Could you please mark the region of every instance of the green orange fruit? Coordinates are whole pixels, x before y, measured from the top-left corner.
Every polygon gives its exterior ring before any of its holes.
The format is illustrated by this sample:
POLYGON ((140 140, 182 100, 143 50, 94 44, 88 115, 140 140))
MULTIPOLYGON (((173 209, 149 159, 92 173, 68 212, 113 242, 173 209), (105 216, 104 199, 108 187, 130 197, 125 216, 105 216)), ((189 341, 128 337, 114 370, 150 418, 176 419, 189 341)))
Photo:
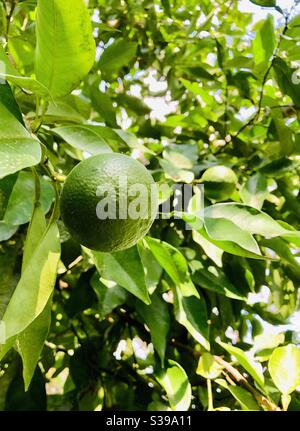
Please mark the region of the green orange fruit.
POLYGON ((61 216, 68 230, 74 239, 88 248, 104 252, 114 252, 126 249, 134 245, 147 234, 157 214, 157 191, 155 183, 151 175, 141 163, 126 155, 115 153, 95 155, 79 163, 69 174, 64 185, 61 198, 61 216))
POLYGON ((236 185, 238 181, 237 177, 233 170, 225 166, 219 165, 207 169, 202 176, 201 180, 204 185, 204 195, 210 199, 218 201, 222 201, 228 199, 233 193, 236 188, 236 185))

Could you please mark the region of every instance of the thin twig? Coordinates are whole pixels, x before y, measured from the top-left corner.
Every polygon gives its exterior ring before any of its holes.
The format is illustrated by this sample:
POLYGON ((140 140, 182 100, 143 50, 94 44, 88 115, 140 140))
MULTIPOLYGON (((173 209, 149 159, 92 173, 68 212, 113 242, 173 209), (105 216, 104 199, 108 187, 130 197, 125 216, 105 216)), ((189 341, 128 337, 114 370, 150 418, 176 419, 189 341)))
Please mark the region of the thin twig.
POLYGON ((49 104, 49 102, 45 100, 42 109, 42 111, 40 116, 38 115, 39 111, 39 107, 40 107, 39 103, 37 103, 36 111, 36 115, 33 127, 33 132, 36 133, 38 132, 43 123, 44 118, 46 114, 49 104))
POLYGON ((243 125, 241 127, 236 133, 233 137, 235 138, 249 126, 253 124, 259 117, 262 109, 262 104, 264 93, 264 88, 269 76, 271 70, 277 57, 280 46, 283 38, 288 29, 289 20, 293 10, 295 6, 295 2, 289 13, 285 17, 285 24, 283 29, 279 36, 277 44, 273 52, 270 63, 263 77, 262 82, 257 109, 254 115, 243 125))
POLYGON ((224 136, 226 139, 228 132, 228 126, 229 126, 228 122, 228 118, 229 100, 229 95, 228 82, 227 78, 226 73, 224 74, 225 78, 225 104, 224 119, 225 127, 224 132, 224 136))
POLYGON ((230 11, 234 3, 234 0, 231 0, 228 5, 225 11, 225 15, 230 11))
POLYGON ((260 405, 271 411, 280 411, 280 408, 257 390, 257 389, 253 387, 241 373, 229 363, 222 358, 218 356, 214 355, 214 359, 225 369, 226 369, 233 379, 251 393, 254 397, 258 403, 260 405))
POLYGON ((7 21, 6 32, 6 41, 8 41, 9 29, 10 31, 10 26, 12 19, 14 11, 16 7, 16 3, 15 0, 13 0, 11 4, 10 10, 6 17, 7 21))
POLYGON ((52 180, 53 182, 60 183, 64 183, 66 179, 66 176, 55 171, 51 163, 48 158, 47 156, 43 163, 43 167, 47 174, 52 180))
POLYGON ((187 351, 193 355, 196 359, 199 359, 201 355, 200 352, 198 352, 191 347, 185 344, 175 340, 176 339, 171 339, 170 342, 170 344, 176 347, 178 347, 187 351))
POLYGON ((35 167, 32 167, 31 169, 34 176, 35 184, 35 190, 34 203, 34 207, 36 207, 38 206, 40 202, 41 188, 39 176, 37 172, 35 167))
POLYGON ((295 106, 296 105, 290 104, 284 104, 282 105, 276 105, 270 106, 270 109, 280 109, 288 108, 298 111, 296 110, 300 110, 300 108, 295 106))
POLYGON ((222 373, 225 377, 225 378, 230 385, 235 386, 236 386, 236 383, 232 380, 228 374, 229 373, 226 373, 223 369, 222 373))

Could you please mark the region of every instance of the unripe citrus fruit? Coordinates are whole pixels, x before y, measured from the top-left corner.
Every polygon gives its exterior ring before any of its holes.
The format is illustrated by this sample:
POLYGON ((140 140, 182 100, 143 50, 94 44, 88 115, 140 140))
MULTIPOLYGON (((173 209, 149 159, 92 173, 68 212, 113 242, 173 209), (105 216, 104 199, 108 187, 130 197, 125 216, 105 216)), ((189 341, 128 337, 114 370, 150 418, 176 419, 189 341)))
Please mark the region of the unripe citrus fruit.
POLYGON ((151 175, 141 163, 126 155, 114 153, 108 153, 91 157, 79 163, 69 174, 64 185, 61 198, 61 213, 63 221, 73 238, 83 245, 91 249, 106 252, 113 252, 126 249, 136 244, 149 231, 157 212, 157 191, 155 183, 151 175))
POLYGON ((204 193, 206 197, 219 201, 225 200, 229 198, 235 190, 238 179, 233 170, 225 166, 218 165, 207 169, 203 174, 201 179, 204 185, 204 193))

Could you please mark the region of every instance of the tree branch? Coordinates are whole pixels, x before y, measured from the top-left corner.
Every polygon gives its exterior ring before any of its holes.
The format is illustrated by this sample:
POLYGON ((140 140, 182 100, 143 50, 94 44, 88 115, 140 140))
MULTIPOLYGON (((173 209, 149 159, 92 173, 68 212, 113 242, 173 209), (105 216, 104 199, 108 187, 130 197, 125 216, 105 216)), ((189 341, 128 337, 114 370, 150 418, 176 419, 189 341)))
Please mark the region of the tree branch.
MULTIPOLYGON (((8 43, 8 38, 10 27, 10 26, 14 12, 14 11, 16 7, 16 1, 14 0, 12 0, 10 7, 10 9, 6 17, 7 21, 6 30, 6 40, 8 43)), ((5 3, 4 1, 4 5, 5 7, 5 3)))
MULTIPOLYGON (((226 361, 220 356, 214 355, 215 361, 219 363, 230 375, 233 380, 244 388, 253 395, 259 405, 266 408, 267 410, 274 411, 280 411, 280 409, 274 402, 270 400, 264 395, 251 385, 243 375, 234 367, 230 363, 226 361)), ((201 354, 193 349, 191 347, 179 342, 172 339, 171 344, 187 351, 192 354, 196 358, 200 358, 201 354)))
POLYGON ((251 393, 254 397, 258 403, 260 405, 271 411, 280 411, 280 408, 257 390, 257 389, 253 387, 241 373, 229 363, 222 358, 218 356, 214 355, 214 359, 230 374, 233 379, 251 393))
POLYGON ((277 44, 273 52, 270 63, 263 77, 262 83, 257 109, 254 115, 243 125, 241 127, 233 137, 235 138, 249 126, 255 122, 259 118, 262 108, 262 104, 264 92, 264 88, 271 70, 274 64, 274 62, 277 57, 280 46, 283 38, 288 29, 289 20, 293 10, 295 6, 295 2, 289 13, 285 17, 285 24, 283 29, 279 36, 277 44))

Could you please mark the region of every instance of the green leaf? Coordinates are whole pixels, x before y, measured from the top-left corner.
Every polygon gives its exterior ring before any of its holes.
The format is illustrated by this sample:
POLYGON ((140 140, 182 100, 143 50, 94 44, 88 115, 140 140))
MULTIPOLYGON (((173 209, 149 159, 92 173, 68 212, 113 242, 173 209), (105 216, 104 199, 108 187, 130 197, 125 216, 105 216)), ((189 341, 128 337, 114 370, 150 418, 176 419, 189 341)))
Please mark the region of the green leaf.
POLYGON ((260 6, 267 7, 275 7, 276 5, 276 0, 249 0, 253 3, 260 6))
POLYGON ((247 251, 256 255, 260 255, 261 253, 257 243, 251 234, 241 228, 231 220, 226 218, 212 218, 206 217, 204 222, 206 231, 210 238, 214 240, 221 241, 230 241, 236 243, 240 247, 247 251))
POLYGON ((97 128, 90 127, 82 125, 72 125, 70 126, 66 126, 60 127, 53 129, 53 132, 60 136, 63 139, 70 145, 82 151, 87 152, 93 155, 105 153, 113 151, 108 145, 105 139, 102 138, 101 134, 99 134, 97 128))
POLYGON ((161 0, 161 3, 164 10, 167 16, 171 18, 172 14, 171 12, 171 8, 169 0, 161 0))
POLYGON ((137 46, 137 42, 130 42, 122 38, 119 38, 110 45, 105 49, 100 58, 98 65, 101 71, 105 73, 108 77, 112 73, 120 71, 118 70, 124 66, 127 66, 132 61, 136 54, 137 46))
POLYGON ((11 89, 8 83, 0 80, 0 99, 5 108, 9 110, 22 125, 24 125, 22 114, 20 110, 20 108, 16 101, 14 97, 11 89))
POLYGON ((225 50, 222 44, 216 39, 217 56, 218 63, 220 68, 223 69, 224 60, 225 54, 225 50))
MULTIPOLYGON (((74 92, 60 99, 60 101, 71 108, 73 108, 81 117, 81 122, 89 118, 91 114, 91 107, 90 102, 81 92, 76 94, 74 92)), ((55 101, 55 104, 53 101, 52 104, 53 107, 59 103, 59 101, 55 101)))
POLYGON ((132 133, 121 129, 112 129, 116 136, 118 136, 120 142, 122 142, 126 144, 129 148, 133 149, 137 149, 143 152, 155 155, 155 153, 139 142, 139 141, 135 134, 132 133))
POLYGON ((198 161, 198 150, 196 145, 189 143, 191 144, 182 144, 178 145, 174 144, 170 144, 164 149, 163 154, 164 159, 167 160, 179 168, 186 169, 193 169, 194 164, 198 161))
POLYGON ((135 246, 127 250, 114 253, 93 252, 96 267, 101 277, 107 280, 110 280, 115 282, 147 304, 150 304, 150 300, 145 281, 144 271, 138 251, 137 247, 135 246))
POLYGON ((217 383, 224 388, 228 390, 239 403, 241 406, 243 410, 245 410, 256 411, 261 410, 258 405, 254 397, 246 390, 245 389, 238 386, 228 385, 226 381, 222 379, 217 379, 216 382, 217 383))
POLYGON ((21 76, 11 63, 4 50, 0 43, 0 77, 20 87, 30 91, 35 94, 41 96, 46 97, 50 97, 49 91, 43 84, 39 82, 34 78, 21 76))
POLYGON ((18 34, 8 38, 8 42, 7 47, 13 59, 16 66, 19 70, 27 70, 32 68, 34 63, 34 42, 32 36, 25 39, 22 34, 18 34))
POLYGON ((210 353, 206 352, 201 355, 201 356, 199 360, 197 368, 196 373, 207 379, 215 379, 220 375, 223 368, 222 366, 215 361, 214 357, 210 353))
POLYGON ((97 154, 111 151, 111 149, 118 152, 119 146, 132 148, 133 149, 138 149, 143 152, 151 154, 155 154, 142 144, 140 144, 136 136, 130 132, 119 129, 113 129, 104 126, 86 125, 73 125, 71 126, 64 126, 53 129, 53 131, 59 135, 71 145, 83 151, 87 151, 93 154, 97 154), (84 135, 84 140, 81 139, 81 135, 84 135))
POLYGON ((288 156, 292 154, 294 149, 295 144, 294 141, 293 133, 290 127, 288 127, 283 119, 277 116, 273 115, 273 119, 277 136, 280 143, 280 156, 288 156))
POLYGON ((169 360, 166 368, 155 374, 155 376, 160 385, 165 389, 172 410, 179 411, 188 411, 191 401, 191 386, 188 380, 188 378, 183 368, 176 362, 172 360, 169 360))
POLYGON ((298 12, 291 20, 290 20, 288 28, 286 32, 286 35, 293 39, 293 44, 295 39, 299 39, 299 34, 300 16, 298 12))
POLYGON ((276 333, 272 334, 268 333, 262 333, 254 337, 253 351, 254 351, 256 355, 263 356, 265 351, 267 354, 270 350, 274 350, 274 348, 283 343, 285 338, 283 333, 276 333))
POLYGON ((15 363, 11 363, 9 367, 5 370, 4 374, 1 377, 1 381, 0 386, 1 384, 0 399, 0 411, 4 411, 5 410, 5 406, 6 396, 8 389, 16 373, 17 364, 15 363))
POLYGON ((183 67, 181 68, 184 74, 187 74, 191 76, 192 77, 200 78, 201 79, 205 79, 209 81, 215 81, 216 79, 216 77, 210 73, 208 72, 207 68, 205 68, 200 66, 196 66, 194 67, 183 67))
POLYGON ((174 292, 174 305, 176 318, 190 333, 205 349, 210 350, 209 335, 209 329, 208 325, 206 303, 203 297, 199 295, 199 293, 192 282, 189 279, 185 284, 181 284, 174 292))
POLYGON ((4 341, 5 337, 5 327, 1 326, 0 329, 1 342, 0 345, 0 360, 2 360, 5 356, 13 347, 15 342, 16 336, 12 337, 8 340, 4 341))
POLYGON ((24 247, 22 265, 22 274, 30 261, 34 252, 36 249, 46 229, 46 221, 44 211, 39 202, 35 206, 28 230, 26 239, 24 247))
POLYGON ((258 234, 268 238, 283 235, 289 232, 267 214, 256 209, 242 204, 230 203, 225 203, 223 204, 217 204, 205 208, 205 218, 216 220, 221 219, 226 219, 231 222, 244 231, 253 234, 258 234))
POLYGON ((288 233, 281 236, 281 237, 290 243, 297 245, 299 248, 300 244, 300 232, 298 231, 292 230, 288 233))
POLYGON ((113 151, 117 151, 120 144, 124 146, 127 143, 116 133, 116 129, 112 129, 104 126, 84 125, 84 127, 92 132, 97 136, 103 140, 105 141, 106 145, 112 147, 113 151))
POLYGON ((193 240, 202 247, 205 253, 218 267, 222 267, 222 260, 223 250, 216 246, 205 238, 206 237, 202 235, 200 231, 193 230, 192 233, 193 240))
POLYGON ((25 387, 25 391, 27 391, 31 382, 33 376, 38 362, 46 339, 49 331, 51 319, 52 295, 51 295, 44 309, 23 332, 17 336, 16 342, 16 348, 22 358, 23 366, 23 376, 25 387))
POLYGON ((193 181, 194 179, 194 173, 191 171, 186 169, 182 169, 172 162, 172 161, 164 159, 160 159, 159 162, 163 169, 166 177, 167 179, 171 179, 176 182, 184 182, 189 183, 193 181))
MULTIPOLYGON (((4 217, 4 221, 12 225, 20 225, 29 222, 32 214, 34 205, 35 185, 34 178, 31 172, 21 171, 19 175, 9 199, 4 217)), ((50 182, 43 179, 41 179, 41 195, 40 202, 45 213, 48 212, 52 204, 54 193, 53 188, 50 182)))
POLYGON ((146 305, 140 301, 136 301, 136 308, 142 319, 144 320, 150 331, 151 339, 155 349, 160 357, 162 366, 163 366, 164 362, 166 346, 167 342, 167 338, 170 326, 170 320, 168 308, 167 303, 163 299, 161 295, 156 290, 151 296, 151 305, 146 305))
POLYGON ((204 228, 199 229, 199 224, 202 225, 202 220, 196 217, 191 213, 176 213, 188 224, 199 233, 199 236, 219 249, 238 256, 259 259, 263 259, 255 239, 250 234, 233 223, 230 219, 223 218, 216 219, 218 218, 211 217, 211 209, 217 205, 205 207, 205 213, 209 216, 204 218, 204 228), (235 231, 235 237, 230 233, 235 231))
POLYGON ((14 246, 9 246, 7 243, 4 247, 3 245, 0 252, 0 271, 1 275, 0 282, 0 323, 2 319, 10 299, 17 284, 17 276, 14 272, 14 268, 16 263, 17 255, 17 251, 14 246))
POLYGON ((192 278, 196 285, 198 285, 203 288, 217 293, 228 297, 233 299, 246 301, 247 297, 238 292, 236 288, 222 272, 214 271, 218 274, 216 275, 208 270, 203 268, 193 273, 192 278))
POLYGON ((73 288, 65 305, 65 310, 69 318, 74 318, 81 313, 88 309, 92 308, 95 304, 96 296, 94 291, 91 285, 91 281, 90 272, 86 271, 81 273, 79 278, 76 283, 72 283, 73 288))
POLYGON ((286 157, 284 157, 265 164, 261 167, 260 172, 271 178, 280 178, 287 174, 289 172, 298 167, 299 163, 299 162, 290 159, 286 157))
POLYGON ((138 248, 141 260, 144 268, 145 276, 145 280, 149 293, 152 294, 155 290, 161 278, 163 270, 149 249, 143 246, 142 247, 142 243, 138 243, 138 248))
POLYGON ((21 371, 19 366, 16 373, 7 392, 6 398, 5 409, 7 411, 45 411, 47 407, 47 400, 46 393, 45 380, 43 375, 39 367, 36 368, 29 390, 25 392, 21 371))
POLYGON ((94 387, 90 388, 82 394, 80 394, 80 397, 78 401, 78 407, 79 411, 101 411, 103 407, 103 404, 105 393, 104 389, 101 384, 98 384, 94 387))
MULTIPOLYGON (((7 31, 7 21, 6 12, 6 8, 2 2, 0 5, 0 36, 5 35, 7 31)), ((0 408, 2 411, 3 409, 0 408)))
POLYGON ((262 174, 257 173, 249 177, 247 181, 242 188, 240 192, 240 196, 245 204, 250 206, 259 210, 261 209, 265 200, 268 195, 267 180, 262 174))
POLYGON ((37 78, 49 91, 53 98, 63 97, 72 91, 88 73, 93 66, 95 55, 95 44, 92 32, 92 27, 88 10, 85 5, 83 0, 64 0, 63 2, 59 0, 38 0, 38 5, 36 15, 36 36, 37 42, 35 64, 37 78))
POLYGON ((188 267, 184 258, 180 252, 170 245, 168 244, 153 238, 145 238, 146 243, 157 260, 162 267, 167 273, 175 284, 183 283, 186 279, 188 271, 188 267), (173 264, 176 258, 176 265, 173 264))
POLYGON ((275 37, 274 24, 274 20, 272 15, 268 15, 267 19, 260 21, 257 25, 257 29, 256 36, 252 43, 254 58, 256 64, 265 63, 265 67, 268 68, 268 62, 273 54, 276 42, 275 37))
POLYGON ((230 385, 229 384, 228 389, 234 397, 240 404, 243 410, 257 411, 261 410, 260 409, 254 397, 249 392, 242 388, 238 386, 234 386, 230 385))
MULTIPOLYGON (((237 55, 234 58, 230 59, 232 58, 227 59, 226 63, 226 67, 229 68, 237 68, 239 69, 244 68, 251 69, 254 67, 254 63, 252 58, 237 55)), ((241 77, 244 75, 238 75, 238 78, 242 78, 241 77)), ((240 80, 238 79, 239 80, 237 82, 240 80)))
MULTIPOLYGON (((137 97, 123 93, 118 95, 116 99, 119 104, 125 106, 126 109, 131 111, 135 113, 137 115, 145 115, 150 114, 151 110, 148 105, 145 104, 142 100, 137 97)), ((115 112, 115 108, 113 108, 114 110, 115 112)))
POLYGON ((97 296, 99 304, 97 310, 100 315, 100 319, 103 319, 117 307, 125 303, 128 297, 127 291, 120 286, 114 283, 112 285, 104 280, 99 280, 99 275, 96 271, 91 280, 91 286, 94 290, 97 296))
POLYGON ((0 180, 0 219, 3 219, 6 211, 10 196, 17 180, 18 176, 18 174, 14 174, 12 175, 6 176, 6 177, 0 180))
POLYGON ((285 61, 281 57, 276 57, 273 63, 273 65, 277 81, 281 91, 284 95, 288 95, 293 101, 296 106, 300 107, 300 87, 298 83, 293 83, 293 74, 296 70, 291 69, 285 61))
POLYGON ((18 228, 18 226, 15 226, 10 224, 3 221, 0 221, 0 242, 5 241, 6 241, 12 237, 16 232, 18 228))
POLYGON ((238 362, 253 378, 261 388, 264 388, 264 377, 262 372, 262 368, 260 363, 256 362, 252 359, 248 357, 244 351, 234 346, 218 341, 219 344, 231 355, 235 357, 238 362))
POLYGON ((263 240, 261 241, 261 245, 262 245, 271 249, 275 251, 278 256, 280 257, 281 261, 290 266, 293 268, 294 272, 300 280, 300 266, 296 257, 295 257, 287 243, 282 239, 280 238, 271 238, 273 239, 263 240))
POLYGON ((146 238, 145 241, 153 254, 162 267, 167 273, 174 283, 174 303, 176 318, 191 334, 194 338, 208 350, 210 349, 209 338, 209 330, 207 320, 206 304, 204 299, 202 298, 191 280, 186 261, 183 255, 174 247, 166 243, 153 238, 146 238))
MULTIPOLYGON (((51 315, 52 295, 51 295, 44 309, 23 332, 18 335, 16 341, 16 346, 17 350, 21 356, 23 364, 23 375, 25 386, 25 390, 27 390, 31 381, 45 341, 49 330, 51 319, 51 315)), ((39 202, 34 209, 32 218, 28 230, 24 248, 22 267, 22 275, 32 260, 34 254, 46 230, 46 222, 44 212, 39 202)))
POLYGON ((277 347, 273 352, 269 360, 268 367, 271 377, 275 384, 282 394, 287 395, 293 392, 300 384, 300 349, 296 346, 292 344, 287 345, 282 347, 277 347))
POLYGON ((36 249, 24 271, 8 305, 3 318, 6 330, 6 339, 8 340, 26 329, 44 309, 53 291, 56 278, 56 273, 60 255, 60 248, 59 233, 56 224, 52 224, 47 230, 36 249))
POLYGON ((29 133, 16 118, 0 101, 0 178, 1 178, 14 173, 22 169, 38 164, 41 159, 41 148, 38 140, 32 137, 29 133))
POLYGON ((192 93, 200 97, 203 103, 204 103, 209 106, 211 106, 215 104, 216 103, 214 97, 210 95, 208 91, 199 85, 199 83, 195 82, 191 82, 185 79, 181 78, 180 80, 186 89, 192 93))
MULTIPOLYGON (((261 254, 257 254, 247 250, 239 245, 236 241, 226 240, 216 240, 212 238, 209 236, 204 228, 202 228, 199 232, 206 240, 212 243, 212 244, 228 253, 239 256, 244 257, 246 257, 256 259, 262 259, 262 258, 261 254)), ((189 223, 188 219, 187 222, 189 223)))
POLYGON ((120 33, 120 29, 119 31, 118 29, 102 23, 97 23, 96 25, 100 32, 116 32, 120 33))
POLYGON ((91 95, 90 95, 92 103, 94 107, 104 120, 107 125, 111 127, 117 127, 116 116, 116 109, 113 105, 111 98, 107 94, 102 92, 96 86, 91 88, 91 95))
POLYGON ((76 108, 75 100, 71 104, 66 102, 67 97, 71 97, 75 95, 71 95, 67 96, 62 99, 57 100, 54 102, 49 102, 47 110, 44 117, 44 124, 55 124, 63 122, 70 123, 68 122, 75 123, 81 123, 85 120, 81 113, 76 108))

